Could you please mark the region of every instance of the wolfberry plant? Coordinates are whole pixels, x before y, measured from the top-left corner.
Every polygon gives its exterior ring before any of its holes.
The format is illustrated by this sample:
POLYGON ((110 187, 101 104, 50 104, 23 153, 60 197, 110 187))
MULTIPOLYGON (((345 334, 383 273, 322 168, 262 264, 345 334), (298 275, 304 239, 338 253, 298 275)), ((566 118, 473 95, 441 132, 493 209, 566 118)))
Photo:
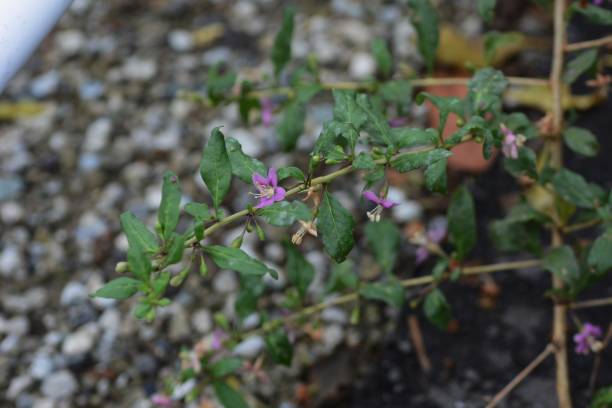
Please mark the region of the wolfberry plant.
MULTIPOLYGON (((488 65, 475 70, 471 78, 404 78, 394 71, 394 60, 384 40, 375 40, 371 46, 378 65, 377 78, 364 82, 323 83, 315 59, 291 61, 291 42, 294 26, 294 10, 286 10, 271 53, 274 71, 260 82, 236 81, 238 75, 217 65, 208 72, 207 95, 192 95, 206 108, 236 103, 245 124, 260 120, 268 126, 276 116, 279 147, 288 152, 294 149, 303 131, 307 104, 315 97, 331 92, 334 102, 332 119, 325 123, 305 165, 274 168, 244 153, 239 142, 223 132, 222 123, 213 130, 204 148, 199 172, 210 196, 203 202, 192 202, 182 206, 179 177, 171 172, 165 173, 157 226, 152 230, 128 211, 121 216, 121 224, 129 242, 126 262, 118 263, 117 272, 124 274, 99 289, 93 296, 126 299, 140 293, 134 312, 137 319, 154 320, 158 309, 172 303, 165 295, 169 286, 180 286, 195 268, 206 282, 214 272, 209 267, 234 270, 239 274, 241 289, 235 304, 236 322, 221 313, 215 315, 216 331, 187 354, 175 384, 189 390, 174 398, 196 399, 203 390, 212 389, 226 408, 247 407, 254 396, 244 397, 236 380, 244 370, 258 368, 261 362, 245 363, 231 353, 234 345, 254 334, 264 335, 270 362, 290 366, 293 352, 292 343, 302 326, 332 304, 351 306, 351 322, 358 323, 362 300, 381 301, 399 309, 406 301, 405 288, 426 284, 426 289, 409 306, 422 308, 426 318, 443 330, 450 322, 452 300, 445 297, 441 284, 470 275, 537 267, 552 273, 552 284, 548 294, 553 310, 551 342, 530 366, 488 403, 494 407, 517 383, 550 354, 555 356, 558 403, 563 408, 571 407, 567 333, 574 332, 576 353, 599 353, 607 344, 602 328, 584 321, 568 328, 568 308, 604 304, 608 300, 580 301, 581 292, 612 270, 612 192, 563 167, 562 145, 587 158, 598 154, 598 138, 586 129, 565 125, 564 100, 571 98, 570 84, 587 79, 599 95, 606 95, 610 79, 604 73, 603 46, 612 42, 610 37, 568 45, 565 26, 575 14, 582 14, 594 24, 612 25, 612 12, 600 1, 538 1, 553 14, 554 33, 551 76, 545 79, 510 77, 488 65), (541 199, 536 202, 525 196, 503 219, 493 222, 489 229, 500 250, 530 254, 530 258, 489 265, 465 266, 478 241, 476 209, 469 187, 460 186, 451 191, 446 220, 431 224, 431 229, 412 231, 410 241, 415 246, 418 263, 430 257, 430 275, 403 278, 396 262, 402 234, 386 212, 397 204, 389 195, 388 173, 423 172, 424 186, 434 194, 447 194, 447 162, 455 147, 470 140, 481 144, 483 158, 490 158, 495 150, 501 150, 505 169, 529 191, 537 190, 541 199), (266 224, 286 228, 283 285, 270 284, 282 274, 240 248, 247 233, 266 241, 266 224), (535 124, 524 113, 504 113, 502 99, 505 90, 516 86, 545 88, 550 108, 535 124), (317 239, 335 266, 327 281, 326 298, 308 291, 316 271, 299 249, 305 239, 317 239), (356 215, 344 208, 334 191, 337 180, 350 178, 363 184, 362 203, 370 207, 366 214, 356 215), (382 273, 375 281, 361 279, 357 265, 351 264, 356 233, 362 234, 382 273), (403 125, 411 104, 429 101, 439 113, 439 127, 423 129, 403 125), (229 215, 222 207, 233 183, 244 194, 252 194, 252 202, 245 209, 229 215), (420 91, 419 87, 468 83, 466 98, 443 97, 420 91), (242 232, 227 246, 216 243, 225 226, 242 224, 242 232), (262 318, 260 326, 244 331, 238 321, 256 311, 262 318), (446 139, 443 135, 450 114, 456 114, 458 130, 446 139), (590 228, 594 239, 587 244, 576 242, 574 232, 590 228), (187 258, 187 266, 179 272, 171 268, 187 258), (181 218, 189 227, 177 230, 181 218), (270 301, 270 293, 282 294, 270 301)), ((409 0, 407 9, 418 34, 418 46, 428 72, 432 72, 439 40, 438 15, 429 0, 409 0)), ((494 56, 499 45, 512 40, 512 33, 487 33, 485 56, 494 56)), ((496 0, 478 0, 478 10, 487 22, 493 20, 496 0)), ((612 396, 609 387, 596 395, 593 406, 609 406, 612 396)), ((153 398, 160 405, 171 403, 172 398, 160 393, 153 398)))

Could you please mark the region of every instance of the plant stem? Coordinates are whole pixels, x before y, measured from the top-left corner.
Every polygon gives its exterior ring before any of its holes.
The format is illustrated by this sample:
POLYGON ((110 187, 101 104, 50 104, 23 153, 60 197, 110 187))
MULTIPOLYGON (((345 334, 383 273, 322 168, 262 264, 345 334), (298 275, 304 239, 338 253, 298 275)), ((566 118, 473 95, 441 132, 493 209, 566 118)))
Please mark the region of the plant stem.
POLYGON ((594 219, 588 221, 577 223, 575 224, 562 227, 562 232, 566 234, 578 231, 592 227, 597 225, 601 223, 601 219, 594 219))
MULTIPOLYGON (((465 85, 472 79, 467 77, 445 78, 439 78, 432 77, 428 78, 405 79, 412 85, 416 87, 441 86, 465 85)), ((334 82, 330 83, 323 83, 319 84, 322 89, 327 90, 340 89, 372 92, 376 90, 377 84, 372 82, 367 83, 353 82, 334 82)), ((289 87, 278 87, 258 90, 250 92, 249 97, 258 98, 268 97, 276 95, 285 95, 289 97, 294 96, 294 90, 289 87)), ((520 86, 547 87, 551 84, 547 79, 518 77, 511 76, 506 78, 511 85, 520 86)))
MULTIPOLYGON (((301 184, 287 191, 285 196, 288 197, 299 193, 305 191, 310 187, 331 182, 333 180, 339 177, 353 172, 355 169, 351 164, 340 169, 323 176, 317 177, 312 179, 308 186, 304 183, 301 184)), ((236 221, 249 214, 249 210, 245 209, 235 213, 218 221, 205 229, 204 234, 205 237, 211 234, 220 228, 235 221, 236 221)), ((435 147, 427 147, 410 150, 406 152, 398 153, 397 155, 393 156, 391 160, 408 155, 420 153, 435 149, 435 147)), ((192 238, 185 242, 186 247, 191 246, 197 242, 196 238, 192 238)), ((379 159, 374 162, 380 164, 385 164, 388 159, 379 159)))
POLYGON ((584 49, 598 47, 609 44, 612 44, 612 34, 598 39, 568 44, 563 48, 567 52, 571 52, 584 49))
MULTIPOLYGON (((550 163, 552 168, 559 169, 562 165, 562 146, 560 137, 563 124, 562 91, 561 77, 564 63, 564 48, 566 37, 564 16, 566 0, 555 0, 554 7, 554 43, 552 70, 550 76, 550 84, 552 92, 552 126, 554 138, 548 139, 551 154, 550 163)), ((572 404, 570 391, 568 359, 567 354, 567 305, 556 303, 553 307, 553 327, 552 342, 555 347, 554 351, 556 364, 556 388, 559 408, 571 408, 572 404)), ((557 247, 563 245, 563 238, 560 228, 555 228, 552 233, 552 246, 557 247)), ((564 285, 562 280, 553 273, 552 284, 554 289, 562 289, 564 285)))
POLYGON ((486 408, 492 408, 496 406, 537 367, 551 354, 554 352, 555 348, 552 344, 548 344, 544 350, 509 383, 500 391, 496 394, 492 400, 487 404, 486 408))
POLYGON ((579 309, 595 307, 612 305, 612 296, 607 298, 595 299, 578 302, 571 303, 569 307, 574 310, 579 309))
MULTIPOLYGON (((308 307, 284 317, 269 321, 260 328, 243 334, 244 337, 262 332, 266 332, 283 324, 299 320, 320 312, 330 307, 349 303, 357 300, 359 296, 359 292, 352 292, 308 307)), ((462 275, 466 276, 483 274, 509 270, 533 268, 541 265, 541 260, 536 259, 508 262, 463 268, 462 275)), ((432 283, 435 279, 430 275, 401 280, 400 285, 406 288, 420 286, 432 283)))

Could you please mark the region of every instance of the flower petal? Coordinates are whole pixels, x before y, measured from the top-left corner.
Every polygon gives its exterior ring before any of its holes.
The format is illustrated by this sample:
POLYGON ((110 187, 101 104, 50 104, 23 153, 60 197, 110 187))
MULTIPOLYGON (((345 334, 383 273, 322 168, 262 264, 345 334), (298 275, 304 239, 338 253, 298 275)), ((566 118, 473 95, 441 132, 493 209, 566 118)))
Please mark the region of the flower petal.
POLYGON ((363 191, 363 196, 370 201, 376 203, 376 204, 380 204, 380 200, 376 194, 374 192, 370 191, 365 191, 364 193, 363 191))
POLYGON ((268 178, 265 177, 257 173, 253 173, 252 176, 252 180, 254 185, 258 188, 260 187, 258 186, 265 186, 269 184, 268 178))
POLYGON ((391 208, 398 205, 399 204, 395 202, 390 199, 386 199, 386 198, 384 199, 380 199, 379 204, 383 207, 387 209, 391 208))
POLYGON ((274 167, 270 167, 268 171, 268 183, 273 187, 277 187, 278 183, 277 171, 276 170, 274 167))
POLYGON ((258 204, 254 207, 254 208, 258 209, 266 207, 271 205, 275 202, 274 201, 273 197, 261 197, 258 204))
POLYGON ((273 200, 274 201, 281 201, 285 198, 286 192, 284 188, 280 187, 276 187, 274 191, 273 200))
POLYGON ((417 265, 421 264, 426 261, 429 257, 429 252, 425 246, 421 246, 417 248, 416 253, 416 258, 415 262, 417 265))

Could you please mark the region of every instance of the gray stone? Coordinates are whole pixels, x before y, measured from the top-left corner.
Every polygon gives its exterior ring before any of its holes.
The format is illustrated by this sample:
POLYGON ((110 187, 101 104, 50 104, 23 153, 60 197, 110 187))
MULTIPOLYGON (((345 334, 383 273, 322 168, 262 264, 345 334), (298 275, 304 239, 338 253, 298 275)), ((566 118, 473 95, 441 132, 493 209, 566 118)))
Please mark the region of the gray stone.
POLYGON ((265 344, 263 338, 260 336, 253 336, 246 339, 241 342, 234 348, 233 352, 238 356, 246 358, 253 358, 257 356, 263 349, 265 344))
POLYGON ((56 43, 58 47, 62 54, 66 56, 70 56, 74 55, 78 53, 82 50, 86 43, 86 39, 84 35, 81 31, 75 30, 65 30, 57 33, 55 37, 56 43))
POLYGON ((343 327, 337 324, 333 324, 324 328, 322 336, 322 341, 324 350, 328 353, 334 350, 336 346, 342 342, 344 338, 344 332, 343 327))
POLYGON ((15 177, 10 177, 8 178, 0 178, 0 201, 4 201, 12 199, 16 197, 23 189, 24 185, 23 181, 19 178, 15 177))
POLYGON ((337 307, 331 307, 325 309, 321 314, 321 319, 326 322, 329 323, 346 324, 348 321, 348 316, 345 310, 337 307))
POLYGON ((0 220, 4 223, 8 225, 14 224, 19 222, 23 219, 24 213, 23 207, 14 201, 10 201, 5 203, 0 206, 0 220))
POLYGON ((211 331, 213 327, 212 314, 208 309, 198 309, 192 314, 191 321, 192 326, 198 333, 205 334, 211 331))
POLYGON ((190 330, 188 317, 184 307, 179 304, 172 304, 172 313, 170 317, 170 322, 169 331, 168 335, 171 340, 176 341, 182 340, 190 335, 190 330))
POLYGON ((29 371, 31 376, 36 379, 42 379, 49 375, 53 371, 55 366, 54 361, 48 354, 44 353, 37 353, 33 359, 29 371))
POLYGON ((76 356, 84 354, 91 351, 96 341, 99 330, 96 323, 90 323, 83 326, 76 331, 68 335, 64 340, 62 347, 62 353, 68 356, 76 356))
POLYGON ((41 99, 47 97, 56 92, 60 82, 60 76, 58 70, 52 70, 33 79, 30 85, 30 93, 36 98, 41 99))
POLYGON ((6 245, 0 254, 0 275, 7 277, 11 277, 23 275, 25 271, 23 270, 24 266, 24 260, 20 248, 14 245, 6 245))
POLYGON ((62 370, 49 375, 43 382, 41 388, 43 395, 54 400, 60 400, 71 396, 76 393, 78 389, 78 385, 77 381, 71 372, 67 370, 62 370))
POLYGON ((113 123, 111 119, 106 117, 101 117, 92 122, 87 129, 83 146, 83 150, 90 152, 97 152, 103 149, 108 145, 113 128, 113 123))
POLYGON ((217 273, 213 279, 213 287, 215 291, 221 294, 226 294, 231 293, 237 291, 238 287, 238 280, 236 276, 235 272, 228 270, 222 270, 217 273))
POLYGON ((62 306, 67 306, 80 303, 88 299, 89 293, 87 287, 83 284, 79 282, 75 281, 70 281, 64 288, 60 296, 60 302, 62 306))
POLYGON ((16 398, 28 388, 29 388, 33 381, 32 377, 26 374, 24 374, 13 378, 6 392, 6 396, 9 400, 13 400, 16 398))
POLYGON ((130 57, 124 64, 121 69, 124 78, 128 80, 139 81, 147 81, 152 79, 156 75, 157 71, 157 65, 154 60, 137 57, 130 57))
POLYGON ((168 42, 172 49, 178 52, 182 52, 189 51, 193 46, 193 39, 192 35, 188 31, 182 30, 172 30, 168 35, 168 42))

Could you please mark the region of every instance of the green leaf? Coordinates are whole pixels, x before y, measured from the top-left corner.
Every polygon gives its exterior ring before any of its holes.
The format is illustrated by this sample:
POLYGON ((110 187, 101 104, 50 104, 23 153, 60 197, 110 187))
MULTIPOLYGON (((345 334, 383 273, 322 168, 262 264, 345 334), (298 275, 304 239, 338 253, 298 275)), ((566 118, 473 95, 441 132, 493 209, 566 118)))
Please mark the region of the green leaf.
POLYGON ((356 99, 357 103, 367 117, 367 121, 365 123, 365 129, 374 143, 386 146, 393 147, 393 141, 391 137, 391 129, 384 115, 379 110, 374 107, 366 94, 359 94, 356 99))
POLYGON ((235 372, 237 370, 242 366, 242 360, 238 358, 234 357, 226 357, 210 365, 210 372, 213 377, 218 378, 224 377, 235 372))
POLYGON ((587 182, 582 176, 567 169, 560 169, 555 175, 552 180, 552 183, 556 192, 565 200, 579 207, 588 208, 594 208, 597 201, 597 197, 587 182))
POLYGON ((208 221, 214 219, 210 213, 209 209, 207 205, 203 203, 198 203, 192 202, 185 205, 184 208, 185 212, 192 216, 196 219, 202 221, 208 221))
POLYGON ((283 329, 279 328, 268 334, 265 338, 266 349, 275 363, 287 366, 290 366, 293 355, 293 347, 283 329))
POLYGON ((536 156, 533 150, 526 147, 524 147, 518 150, 518 156, 516 159, 508 158, 504 158, 504 168, 511 174, 516 177, 527 175, 533 179, 537 179, 536 156))
POLYGON ((437 327, 442 330, 446 330, 451 319, 451 309, 444 295, 440 290, 436 288, 429 293, 426 297, 423 306, 425 316, 437 327))
POLYGON ((237 75, 231 71, 221 75, 221 62, 210 67, 207 79, 207 90, 209 99, 212 101, 213 105, 216 105, 224 99, 227 93, 231 90, 235 83, 237 75))
POLYGON ((351 214, 341 205, 339 201, 326 191, 324 191, 317 221, 317 228, 325 249, 328 254, 338 263, 342 262, 353 248, 354 244, 353 230, 355 225, 355 222, 351 214))
POLYGON ((153 309, 153 306, 145 299, 144 299, 140 301, 144 303, 138 303, 134 310, 134 315, 136 318, 141 320, 146 319, 149 314, 153 309))
POLYGON ((232 173, 232 166, 227 152, 223 133, 220 131, 220 127, 215 127, 212 132, 205 149, 204 150, 200 166, 200 173, 203 180, 210 192, 212 197, 214 207, 218 208, 230 189, 232 173))
POLYGON ((285 151, 290 151, 294 149, 300 136, 303 132, 304 128, 304 123, 306 116, 306 105, 298 100, 294 100, 287 104, 282 117, 276 128, 278 137, 281 147, 285 151))
POLYGON ((358 287, 359 279, 355 271, 354 265, 352 261, 348 260, 341 263, 333 263, 332 265, 330 277, 326 286, 325 293, 340 292, 346 289, 354 290, 358 287))
POLYGON ((312 218, 311 210, 303 203, 299 201, 288 202, 286 201, 281 201, 260 209, 257 211, 257 215, 263 218, 269 224, 280 227, 292 225, 296 220, 308 220, 312 218))
POLYGON ((612 404, 612 386, 608 386, 598 390, 598 391, 593 398, 590 403, 589 408, 609 408, 612 404))
POLYGON ((385 41, 381 39, 375 39, 372 43, 371 47, 373 55, 376 61, 378 69, 384 77, 388 77, 391 75, 393 67, 393 59, 391 54, 385 41))
POLYGON ((443 97, 431 94, 427 92, 421 92, 416 96, 415 101, 418 105, 422 105, 425 100, 429 100, 438 109, 440 116, 438 131, 442 134, 446 124, 449 114, 454 113, 463 119, 464 113, 464 105, 463 101, 455 97, 443 97))
POLYGON ((299 181, 305 181, 306 178, 302 170, 297 167, 293 166, 289 166, 278 169, 277 173, 279 181, 289 178, 293 178, 299 181))
POLYGON ((502 94, 508 85, 508 81, 504 76, 502 72, 489 67, 478 70, 468 84, 469 91, 468 98, 472 112, 483 112, 491 110, 500 111, 502 102, 502 94))
POLYGON ((370 154, 366 152, 360 152, 355 158, 352 163, 352 165, 355 169, 366 170, 373 169, 376 165, 370 154))
POLYGON ((449 150, 443 149, 435 149, 426 151, 410 153, 405 154, 392 160, 391 165, 394 169, 400 172, 405 172, 429 166, 439 161, 449 157, 453 154, 449 150))
POLYGON ((589 49, 579 53, 575 58, 569 61, 567 65, 563 74, 563 79, 567 84, 571 84, 576 81, 577 78, 594 66, 597 61, 598 52, 597 49, 589 49))
POLYGON ((277 276, 277 272, 269 268, 261 262, 251 257, 240 249, 227 247, 216 245, 202 247, 202 249, 205 253, 209 254, 214 263, 220 268, 234 270, 242 274, 247 275, 262 276, 268 273, 273 277, 277 276))
POLYGON ((386 273, 390 273, 394 268, 401 238, 400 232, 395 224, 388 220, 383 220, 379 222, 368 223, 365 228, 365 236, 377 262, 386 273))
POLYGON ((136 246, 131 246, 128 251, 127 256, 129 266, 130 270, 134 275, 138 279, 145 282, 148 282, 151 271, 152 270, 151 261, 144 251, 140 248, 136 246))
POLYGON ((171 275, 169 271, 163 271, 154 279, 153 284, 153 292, 158 296, 162 295, 166 290, 170 281, 171 277, 171 275))
POLYGON ((588 264, 599 273, 603 273, 612 269, 612 231, 609 230, 597 238, 590 249, 588 257, 588 264))
POLYGON ((228 383, 220 381, 213 381, 212 385, 215 392, 217 398, 224 408, 249 408, 249 406, 244 399, 240 392, 239 392, 228 384, 228 383))
POLYGON ((246 155, 242 150, 241 144, 235 138, 227 137, 225 141, 226 150, 231 164, 232 174, 236 176, 243 181, 250 184, 252 183, 252 176, 254 172, 264 176, 267 172, 266 166, 262 162, 255 158, 246 155))
POLYGON ((403 305, 405 298, 405 294, 404 289, 397 279, 390 279, 385 282, 378 282, 364 285, 359 292, 360 295, 368 299, 384 301, 391 306, 399 309, 403 305))
POLYGON ((612 25, 612 11, 604 8, 591 5, 587 5, 586 7, 582 7, 577 3, 573 3, 571 6, 573 11, 575 11, 583 15, 589 19, 593 23, 601 25, 612 25))
POLYGON ((357 103, 356 98, 357 95, 355 91, 334 89, 333 91, 334 103, 333 115, 335 120, 342 123, 351 124, 356 129, 360 129, 368 119, 367 115, 357 103))
POLYGON ((126 234, 130 247, 135 247, 140 248, 150 253, 157 253, 159 250, 159 245, 156 236, 131 212, 125 212, 120 216, 120 220, 123 232, 126 234))
POLYGON ((378 94, 384 101, 397 104, 399 114, 404 114, 408 112, 412 101, 412 86, 408 80, 391 80, 381 84, 377 91, 378 94))
MULTIPOLYGON (((510 45, 518 43, 523 40, 524 36, 519 32, 506 32, 490 31, 485 34, 484 39, 484 54, 486 63, 490 65, 494 62, 498 51, 510 45)), ((491 1, 495 2, 495 0, 483 0, 486 1, 491 1)))
POLYGON ((430 73, 432 72, 439 41, 438 15, 435 9, 432 5, 429 0, 409 0, 408 4, 413 11, 411 20, 416 29, 418 36, 418 48, 426 63, 427 68, 430 73))
POLYGON ((490 23, 493 21, 495 13, 496 0, 478 0, 478 12, 485 22, 490 23))
POLYGON ((259 276, 249 275, 239 275, 240 283, 240 289, 234 305, 237 315, 242 319, 257 311, 257 304, 259 299, 263 294, 265 289, 265 285, 259 276))
POLYGON ((253 89, 253 84, 249 81, 245 80, 241 82, 240 92, 239 101, 238 101, 240 116, 244 124, 248 124, 249 120, 249 115, 251 110, 261 108, 260 100, 254 97, 250 96, 250 93, 253 89))
POLYGON ((424 146, 436 145, 438 141, 438 135, 435 129, 429 128, 426 129, 401 127, 399 128, 392 128, 391 132, 394 143, 397 148, 424 146))
POLYGON ((142 283, 138 280, 126 277, 120 277, 109 282, 92 295, 94 297, 109 298, 121 300, 126 299, 134 295, 138 290, 142 283))
POLYGON ((385 177, 385 166, 383 165, 379 165, 370 171, 364 176, 364 180, 366 181, 366 188, 370 187, 377 182, 381 180, 385 177))
POLYGON ((448 211, 448 219, 449 241, 454 245, 456 252, 456 258, 462 261, 475 245, 477 235, 474 202, 471 194, 465 186, 461 186, 456 190, 452 196, 448 211))
POLYGON ((580 271, 575 255, 571 247, 566 245, 558 247, 551 248, 547 253, 543 259, 542 267, 554 274, 567 284, 571 285, 579 279, 580 271))
POLYGON ((573 127, 568 127, 563 133, 564 142, 568 147, 577 153, 589 157, 595 156, 599 150, 599 144, 595 135, 588 130, 583 128, 573 127))
POLYGON ((510 218, 505 218, 507 219, 494 221, 490 226, 490 235, 497 249, 503 252, 518 252, 527 251, 539 257, 542 253, 541 230, 537 223, 531 221, 523 222, 513 222, 510 218))
POLYGON ((173 172, 167 171, 163 177, 162 196, 158 216, 158 220, 162 230, 162 234, 166 240, 174 231, 178 223, 180 214, 180 210, 181 192, 178 177, 173 172))
POLYGON ((288 280, 296 287, 301 297, 304 298, 308 288, 314 277, 314 268, 306 259, 296 246, 286 241, 284 244, 287 252, 287 263, 286 268, 288 280))
POLYGON ((284 11, 282 24, 280 29, 275 38, 272 50, 271 57, 274 67, 275 75, 278 77, 281 72, 291 58, 291 43, 293 35, 295 10, 288 6, 284 11))
POLYGON ((173 233, 168 240, 169 244, 167 248, 167 254, 162 265, 166 266, 175 264, 181 261, 183 254, 184 250, 185 236, 180 234, 173 233))
POLYGON ((429 165, 426 169, 424 173, 425 177, 425 185, 431 192, 446 193, 447 189, 447 172, 446 174, 447 163, 448 159, 444 158, 433 163, 429 165))

